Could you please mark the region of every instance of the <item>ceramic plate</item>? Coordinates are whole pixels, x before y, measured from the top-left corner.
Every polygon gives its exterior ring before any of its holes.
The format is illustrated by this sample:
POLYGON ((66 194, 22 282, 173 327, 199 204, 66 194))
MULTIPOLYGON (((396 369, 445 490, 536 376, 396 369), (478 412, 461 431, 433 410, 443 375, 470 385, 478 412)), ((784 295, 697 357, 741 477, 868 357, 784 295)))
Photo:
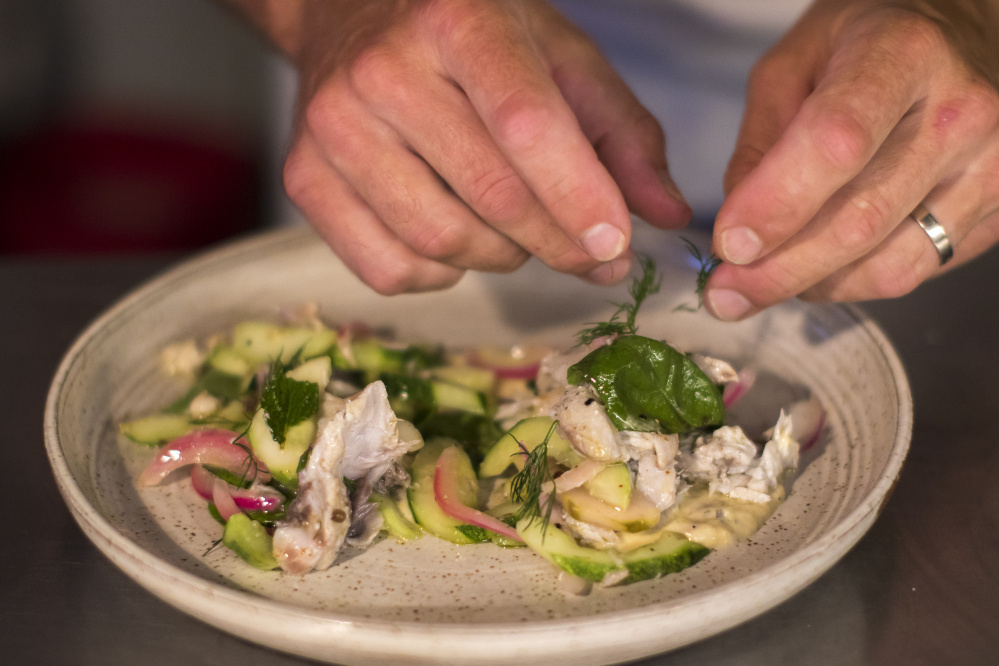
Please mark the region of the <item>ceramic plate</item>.
POLYGON ((170 341, 210 335, 248 317, 274 317, 283 306, 315 301, 328 322, 360 321, 392 328, 406 341, 443 341, 450 345, 537 342, 566 347, 580 325, 607 317, 615 309, 607 301, 627 298, 625 288, 600 289, 531 264, 508 276, 472 274, 447 292, 384 298, 363 287, 307 229, 273 233, 228 246, 179 266, 121 301, 84 332, 62 362, 50 391, 45 420, 46 446, 61 492, 86 534, 123 571, 166 602, 221 629, 280 650, 337 663, 551 663, 594 664, 624 661, 666 651, 711 635, 760 614, 806 586, 840 559, 873 523, 900 470, 911 437, 912 401, 902 366, 883 333, 856 308, 788 303, 740 324, 719 324, 702 313, 675 312, 677 305, 694 302, 695 268, 681 243, 660 247, 655 256, 663 274, 663 289, 639 314, 640 333, 669 340, 685 351, 701 351, 758 369, 760 380, 735 409, 734 417, 752 431, 773 425, 780 408, 813 392, 828 410, 827 428, 792 484, 790 497, 754 537, 729 549, 715 552, 687 571, 657 580, 570 598, 560 590, 552 567, 529 551, 482 545, 455 546, 430 537, 404 544, 384 539, 365 551, 346 554, 328 571, 301 576, 252 570, 225 549, 206 551, 221 532, 183 478, 139 492, 133 479, 153 453, 118 436, 116 422, 160 407, 181 391, 156 373, 157 352, 170 341))

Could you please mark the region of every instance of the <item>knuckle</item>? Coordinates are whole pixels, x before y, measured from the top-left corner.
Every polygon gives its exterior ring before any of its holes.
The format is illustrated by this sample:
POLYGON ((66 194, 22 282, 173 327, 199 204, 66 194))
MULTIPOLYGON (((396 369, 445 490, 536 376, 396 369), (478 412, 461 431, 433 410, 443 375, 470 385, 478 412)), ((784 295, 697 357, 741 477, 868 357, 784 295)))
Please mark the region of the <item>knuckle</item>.
POLYGON ((515 150, 527 149, 538 144, 551 129, 553 122, 552 114, 529 88, 523 87, 512 91, 494 110, 493 124, 497 140, 515 150))
POLYGON ((282 172, 282 179, 285 190, 291 200, 301 207, 305 207, 305 202, 310 191, 309 183, 311 179, 309 175, 309 169, 300 151, 292 149, 286 158, 282 172))
POLYGON ((398 101, 405 93, 409 77, 406 72, 407 67, 401 55, 388 44, 384 43, 368 47, 356 55, 347 71, 347 76, 351 86, 360 98, 374 104, 389 105, 398 101))
POLYGON ((982 135, 994 131, 999 122, 999 92, 991 85, 983 81, 974 81, 964 90, 958 103, 968 117, 970 126, 975 134, 982 135))
POLYGON ((921 14, 907 11, 897 11, 890 24, 893 29, 890 45, 892 52, 901 52, 910 62, 919 61, 934 57, 941 52, 941 49, 949 50, 950 46, 947 37, 940 24, 921 14))
POLYGON ((883 236, 892 208, 887 200, 875 191, 853 196, 849 199, 844 211, 833 223, 832 231, 836 246, 858 255, 877 244, 883 236))
POLYGON ((411 227, 416 231, 413 235, 407 238, 407 243, 418 254, 424 257, 435 260, 446 260, 459 254, 468 247, 466 235, 459 223, 435 224, 427 221, 423 223, 417 223, 411 227))
POLYGON ((489 3, 475 2, 450 2, 439 0, 429 0, 422 9, 422 13, 436 40, 440 43, 453 45, 457 48, 464 44, 481 37, 483 27, 496 18, 489 3))
POLYGON ((787 58, 779 51, 771 50, 758 59, 751 68, 748 75, 748 89, 753 90, 779 90, 786 87, 788 79, 788 69, 787 58))
POLYGON ((418 268, 413 261, 403 257, 395 257, 390 260, 381 262, 374 268, 362 272, 358 275, 364 283, 380 295, 391 296, 413 291, 419 283, 418 268))
POLYGON ((886 253, 885 257, 881 257, 871 265, 871 283, 875 298, 896 298, 909 294, 919 286, 923 280, 915 258, 899 253, 886 253))
POLYGON ((657 148, 665 146, 666 139, 664 131, 659 121, 649 112, 643 107, 638 107, 635 114, 631 120, 631 125, 635 134, 644 142, 657 148))
POLYGON ((317 137, 321 138, 323 142, 335 145, 342 142, 341 138, 350 123, 347 111, 348 103, 345 90, 341 87, 336 85, 329 85, 324 87, 309 100, 304 109, 304 123, 307 130, 317 137))
POLYGON ((468 203, 483 219, 499 221, 509 221, 522 216, 529 204, 530 196, 519 176, 512 168, 502 168, 489 170, 473 176, 467 186, 468 203))
POLYGON ((813 136, 819 151, 824 159, 836 169, 852 173, 857 171, 867 162, 875 147, 875 138, 870 129, 870 122, 861 112, 850 104, 846 99, 841 97, 830 107, 824 110, 816 120, 813 136))

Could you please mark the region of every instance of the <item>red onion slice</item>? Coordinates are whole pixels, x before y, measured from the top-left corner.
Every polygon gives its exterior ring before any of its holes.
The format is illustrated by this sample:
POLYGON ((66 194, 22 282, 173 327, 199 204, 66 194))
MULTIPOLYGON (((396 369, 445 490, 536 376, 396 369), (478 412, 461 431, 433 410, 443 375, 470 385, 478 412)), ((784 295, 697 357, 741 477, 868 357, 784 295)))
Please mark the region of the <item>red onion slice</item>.
POLYGON ((792 437, 799 443, 801 452, 807 451, 817 443, 825 427, 826 413, 818 399, 811 395, 808 399, 799 401, 791 405, 787 411, 792 420, 792 437))
POLYGON ((156 485, 172 472, 187 465, 196 464, 205 464, 225 469, 237 475, 246 475, 247 479, 265 481, 270 478, 263 465, 251 457, 248 444, 242 445, 235 443, 240 435, 232 430, 218 429, 205 429, 191 432, 162 447, 156 456, 139 477, 138 485, 143 486, 156 485))
POLYGON ((437 503, 446 514, 457 520, 492 531, 519 542, 523 541, 517 533, 515 529, 495 518, 475 509, 462 504, 458 499, 459 494, 456 483, 456 464, 459 451, 454 447, 448 447, 440 456, 437 463, 434 476, 434 492, 437 503))
POLYGON ((230 485, 216 476, 212 485, 212 499, 221 517, 226 521, 233 515, 241 512, 229 491, 230 485))
POLYGON ((725 385, 723 392, 723 403, 725 408, 729 408, 745 395, 752 387, 756 379, 756 372, 751 368, 744 368, 738 374, 738 380, 725 385))
MULTIPOLYGON (((263 512, 274 512, 283 506, 285 499, 281 493, 267 486, 256 484, 244 489, 227 484, 230 495, 239 508, 246 511, 263 512)), ((200 465, 193 465, 191 469, 192 488, 205 500, 213 501, 213 486, 216 480, 222 480, 200 465)))

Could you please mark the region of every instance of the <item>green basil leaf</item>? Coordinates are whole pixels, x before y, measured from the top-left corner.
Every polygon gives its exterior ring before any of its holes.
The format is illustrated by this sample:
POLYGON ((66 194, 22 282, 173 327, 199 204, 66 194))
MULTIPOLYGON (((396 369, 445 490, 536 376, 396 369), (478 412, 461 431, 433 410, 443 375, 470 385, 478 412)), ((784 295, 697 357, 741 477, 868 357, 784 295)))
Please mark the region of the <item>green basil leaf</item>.
POLYGON ((618 429, 649 432, 680 433, 694 429, 722 425, 724 418, 724 407, 720 390, 688 357, 665 343, 642 336, 631 335, 620 337, 610 344, 597 349, 569 368, 568 379, 571 384, 590 383, 604 404, 612 422, 618 429))

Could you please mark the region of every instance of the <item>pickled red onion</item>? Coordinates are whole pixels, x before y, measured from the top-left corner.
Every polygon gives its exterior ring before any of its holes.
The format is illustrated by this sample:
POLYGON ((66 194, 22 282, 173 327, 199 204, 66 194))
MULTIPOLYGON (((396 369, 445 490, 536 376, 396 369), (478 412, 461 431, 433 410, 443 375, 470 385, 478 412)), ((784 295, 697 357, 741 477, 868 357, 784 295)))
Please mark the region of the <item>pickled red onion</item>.
POLYGON ((139 477, 137 485, 146 486, 157 484, 173 471, 190 464, 206 464, 225 469, 237 475, 245 475, 248 480, 258 480, 265 481, 270 478, 263 465, 253 459, 248 446, 237 444, 240 435, 233 430, 217 429, 196 430, 177 439, 161 448, 156 456, 139 477))
POLYGON ((816 444, 825 426, 826 416, 825 410, 815 395, 808 398, 795 403, 788 408, 788 414, 792 420, 792 437, 799 443, 801 452, 809 450, 816 444))
POLYGON ((228 520, 231 516, 241 512, 229 491, 230 485, 216 476, 212 484, 212 499, 220 515, 224 520, 228 520))
POLYGON ((434 492, 437 503, 446 514, 459 521, 489 530, 520 542, 523 541, 514 528, 491 516, 461 503, 458 498, 458 491, 456 483, 456 458, 459 454, 458 448, 450 447, 443 451, 437 462, 434 477, 434 492))
POLYGON ((726 408, 730 407, 745 395, 753 385, 756 379, 756 374, 754 370, 750 368, 745 368, 738 373, 738 380, 725 385, 723 393, 723 403, 726 408))
MULTIPOLYGON (((229 494, 241 510, 252 511, 271 512, 280 508, 284 504, 285 498, 281 493, 269 487, 255 484, 249 488, 237 488, 227 483, 229 494)), ((192 487, 202 498, 211 501, 213 500, 213 486, 216 479, 220 479, 200 465, 193 465, 191 471, 192 487)))

